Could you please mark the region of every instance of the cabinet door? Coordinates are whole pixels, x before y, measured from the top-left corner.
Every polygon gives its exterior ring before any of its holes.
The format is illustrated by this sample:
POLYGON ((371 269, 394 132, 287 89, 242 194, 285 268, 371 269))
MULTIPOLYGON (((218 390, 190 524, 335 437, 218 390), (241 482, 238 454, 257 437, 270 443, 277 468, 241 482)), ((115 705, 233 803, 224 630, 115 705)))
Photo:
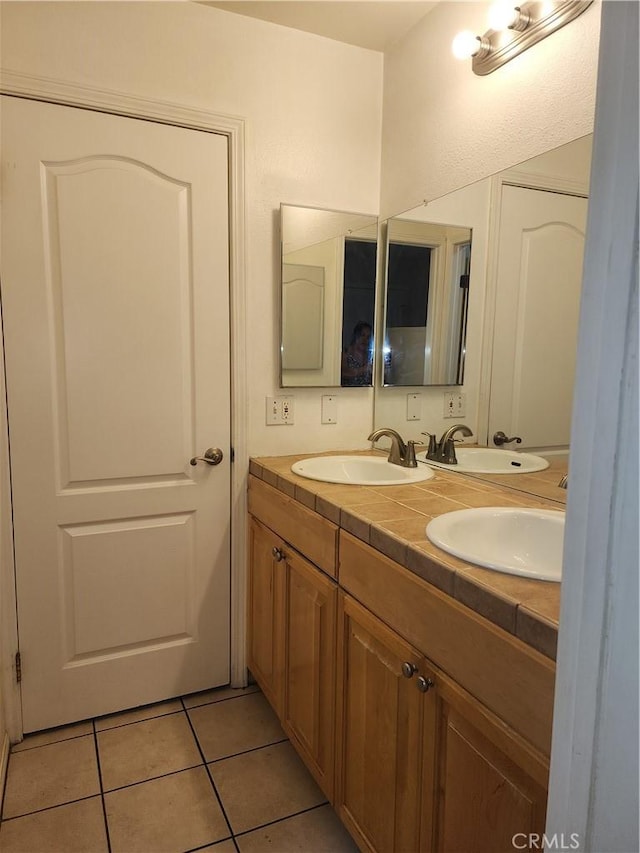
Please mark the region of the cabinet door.
POLYGON ((437 681, 435 722, 429 731, 425 731, 424 744, 423 812, 421 850, 448 853, 514 853, 514 836, 521 834, 515 843, 532 833, 544 833, 548 773, 547 761, 521 738, 468 694, 444 676, 439 676, 437 681), (432 811, 430 801, 436 806, 432 811))
POLYGON ((336 629, 337 585, 301 556, 287 548, 286 554, 284 633, 284 701, 283 726, 328 798, 333 799, 336 629))
POLYGON ((419 828, 422 713, 426 697, 417 689, 416 676, 405 677, 402 664, 408 664, 407 673, 421 664, 421 656, 408 644, 367 611, 347 596, 339 595, 338 667, 336 807, 342 819, 362 849, 387 853, 418 850, 419 828))
POLYGON ((251 517, 249 528, 248 624, 248 666, 269 702, 280 717, 282 712, 283 652, 281 634, 284 571, 283 567, 284 543, 274 533, 251 517))

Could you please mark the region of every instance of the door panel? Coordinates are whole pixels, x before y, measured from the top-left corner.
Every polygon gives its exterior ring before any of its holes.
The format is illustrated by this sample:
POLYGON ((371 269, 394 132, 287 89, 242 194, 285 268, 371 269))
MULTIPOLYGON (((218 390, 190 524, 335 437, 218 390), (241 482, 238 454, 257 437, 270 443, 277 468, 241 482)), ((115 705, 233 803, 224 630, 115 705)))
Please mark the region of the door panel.
POLYGON ((425 777, 435 774, 435 779, 426 781, 425 789, 434 791, 433 838, 430 827, 424 834, 422 849, 442 853, 506 853, 513 850, 516 835, 527 837, 542 834, 544 830, 548 777, 548 762, 514 732, 493 716, 474 699, 441 675, 438 680, 436 724, 429 729, 436 732, 435 739, 428 732, 425 738, 425 777))
POLYGON ((286 561, 284 630, 285 666, 283 726, 305 757, 319 785, 331 801, 333 797, 335 688, 337 585, 301 556, 287 548, 286 561))
POLYGON ((46 185, 43 214, 45 218, 45 262, 50 269, 49 294, 53 316, 52 356, 57 376, 55 404, 58 423, 61 487, 91 481, 182 474, 185 453, 189 452, 194 414, 189 364, 193 362, 192 303, 189 262, 189 188, 138 163, 100 157, 62 165, 43 164, 40 170, 46 185), (128 442, 132 424, 148 438, 144 443, 128 442), (132 287, 142 272, 153 284, 152 288, 132 287), (110 436, 97 454, 95 442, 104 436, 110 436), (122 366, 126 365, 128 382, 122 382, 122 366), (69 370, 67 366, 82 363, 82 370, 69 370))
POLYGON ((20 646, 24 665, 22 691, 25 732, 227 683, 229 678, 230 436, 227 141, 223 136, 19 99, 3 98, 3 286, 20 646), (225 452, 221 465, 188 464, 212 445, 225 452))
POLYGON ((251 518, 249 524, 248 631, 248 666, 263 692, 278 715, 282 717, 283 701, 283 671, 284 667, 282 643, 279 634, 283 618, 282 612, 284 593, 283 585, 284 581, 282 561, 278 553, 284 550, 284 542, 268 528, 251 518))

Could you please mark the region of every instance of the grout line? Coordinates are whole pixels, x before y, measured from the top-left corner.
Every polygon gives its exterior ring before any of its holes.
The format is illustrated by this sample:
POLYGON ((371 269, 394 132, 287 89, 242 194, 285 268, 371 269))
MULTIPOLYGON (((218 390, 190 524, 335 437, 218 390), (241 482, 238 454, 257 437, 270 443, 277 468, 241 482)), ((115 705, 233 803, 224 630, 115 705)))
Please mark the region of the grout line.
MULTIPOLYGON (((27 746, 15 751, 12 750, 11 754, 19 755, 36 749, 81 738, 90 736, 93 732, 86 732, 84 733, 53 740, 31 746, 27 746)), ((25 742, 23 738, 21 744, 25 742)), ((86 720, 81 722, 87 722, 86 720)))
MULTIPOLYGON (((104 728, 96 729, 97 732, 101 734, 112 730, 142 723, 172 715, 177 714, 182 712, 182 709, 176 709, 178 710, 168 711, 164 713, 160 713, 139 719, 121 723, 110 726, 104 728)), ((123 711, 122 713, 127 713, 127 711, 123 711)), ((98 720, 104 718, 97 718, 98 720)))
POLYGON ((232 827, 228 816, 220 795, 215 784, 212 774, 207 764, 206 759, 202 750, 196 733, 188 713, 185 711, 185 715, 195 741, 196 745, 204 764, 205 770, 207 774, 215 796, 217 800, 230 834, 232 836, 234 835, 232 827))
POLYGON ((324 806, 329 805, 329 801, 325 799, 325 801, 305 809, 284 816, 244 831, 237 833, 233 839, 245 836, 251 833, 268 827, 301 815, 311 812, 324 806))
POLYGON ((103 780, 99 750, 98 740, 95 719, 92 722, 94 744, 96 755, 98 773, 100 790, 100 795, 106 836, 108 851, 110 853, 112 849, 111 845, 108 821, 105 801, 103 780))
POLYGON ((220 845, 226 842, 230 841, 234 844, 234 849, 239 853, 239 849, 236 844, 233 836, 229 836, 229 837, 218 840, 220 841, 211 842, 194 848, 190 848, 184 853, 197 853, 202 850, 210 850, 216 846, 220 845))
POLYGON ((242 699, 249 695, 253 695, 260 692, 260 689, 253 690, 249 690, 246 688, 238 688, 247 691, 241 694, 243 695, 233 696, 228 696, 223 699, 204 701, 200 704, 187 706, 184 702, 185 697, 181 697, 185 711, 195 710, 197 708, 204 707, 208 705, 216 705, 221 704, 224 702, 242 699))
POLYGON ((37 814, 43 812, 92 799, 100 796, 100 791, 98 793, 76 798, 71 800, 37 809, 21 814, 3 818, 1 823, 4 823, 37 814))
POLYGON ((150 782, 176 775, 180 773, 195 769, 199 767, 206 766, 202 762, 201 763, 188 766, 147 778, 128 783, 115 788, 106 790, 104 793, 105 795, 135 787, 150 782))
POLYGON ((240 751, 232 754, 223 756, 219 758, 204 762, 208 765, 219 763, 226 760, 255 752, 265 748, 283 743, 290 742, 289 738, 286 736, 278 740, 266 743, 259 746, 240 751))

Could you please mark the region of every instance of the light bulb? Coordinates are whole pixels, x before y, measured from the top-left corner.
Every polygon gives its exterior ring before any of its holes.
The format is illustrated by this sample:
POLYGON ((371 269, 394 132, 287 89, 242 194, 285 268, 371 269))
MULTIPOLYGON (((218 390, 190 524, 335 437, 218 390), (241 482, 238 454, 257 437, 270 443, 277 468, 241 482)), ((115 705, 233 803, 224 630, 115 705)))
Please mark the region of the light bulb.
POLYGON ((488 14, 488 24, 491 29, 498 32, 507 29, 512 25, 518 14, 513 3, 508 0, 499 0, 490 7, 488 14))
POLYGON ((489 8, 488 19, 489 28, 497 32, 509 29, 520 31, 526 29, 530 22, 530 17, 528 13, 522 11, 519 6, 514 5, 513 0, 498 0, 489 8))
POLYGON ((454 56, 458 59, 467 59, 476 55, 480 51, 481 41, 473 32, 467 30, 457 34, 453 40, 452 45, 452 51, 454 56))

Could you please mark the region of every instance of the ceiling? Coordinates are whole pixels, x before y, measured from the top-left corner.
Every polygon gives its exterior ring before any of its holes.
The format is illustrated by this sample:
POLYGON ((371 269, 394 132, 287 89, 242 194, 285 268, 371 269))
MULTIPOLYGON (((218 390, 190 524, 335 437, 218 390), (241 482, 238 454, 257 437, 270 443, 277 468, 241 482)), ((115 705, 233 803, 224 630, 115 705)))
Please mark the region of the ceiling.
POLYGON ((218 8, 226 11, 257 18, 365 48, 382 52, 402 37, 411 27, 434 7, 437 3, 424 0, 343 0, 272 0, 229 0, 223 3, 212 0, 201 0, 202 4, 218 8))

